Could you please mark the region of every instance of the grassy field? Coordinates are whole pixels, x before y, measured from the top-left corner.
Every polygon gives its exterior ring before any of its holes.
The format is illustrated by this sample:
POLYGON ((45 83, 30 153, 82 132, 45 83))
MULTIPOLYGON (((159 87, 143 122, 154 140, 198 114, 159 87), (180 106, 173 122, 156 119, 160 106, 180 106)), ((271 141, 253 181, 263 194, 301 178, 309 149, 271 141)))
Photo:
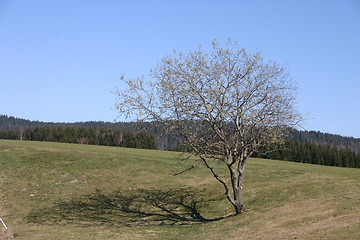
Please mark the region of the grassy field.
POLYGON ((10 228, 6 231, 0 224, 0 239, 6 239, 12 236, 21 240, 106 239, 255 239, 360 239, 360 169, 349 169, 258 159, 250 159, 245 177, 244 194, 247 210, 243 215, 222 218, 232 214, 232 208, 224 198, 221 186, 203 166, 179 175, 173 175, 184 170, 188 165, 177 160, 179 153, 147 150, 42 142, 12 141, 0 140, 0 216, 10 228))

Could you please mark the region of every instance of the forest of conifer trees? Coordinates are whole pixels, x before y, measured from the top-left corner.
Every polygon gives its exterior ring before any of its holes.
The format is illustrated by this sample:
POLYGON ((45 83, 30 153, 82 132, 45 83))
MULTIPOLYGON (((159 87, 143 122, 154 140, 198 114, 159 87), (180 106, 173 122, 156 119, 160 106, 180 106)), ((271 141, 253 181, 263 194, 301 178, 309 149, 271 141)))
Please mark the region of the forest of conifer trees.
POLYGON ((151 134, 143 132, 129 132, 131 131, 109 130, 104 128, 66 127, 48 128, 50 127, 37 127, 27 129, 21 128, 17 130, 0 131, 0 139, 26 140, 33 141, 44 141, 68 143, 74 143, 96 145, 113 146, 135 148, 156 149, 156 142, 154 136, 151 134))
POLYGON ((356 153, 346 149, 337 148, 329 146, 323 146, 318 144, 310 143, 303 143, 298 141, 292 140, 286 140, 284 144, 277 150, 273 151, 272 149, 278 149, 276 148, 269 148, 263 149, 258 153, 253 156, 263 158, 297 162, 314 164, 330 166, 347 167, 356 168, 360 168, 360 155, 356 153))
MULTIPOLYGON (((98 145, 128 147, 133 148, 140 148, 182 151, 187 149, 182 147, 180 139, 174 135, 162 133, 161 128, 155 127, 147 123, 124 123, 94 122, 62 123, 48 123, 36 121, 32 121, 0 115, 0 139, 11 139, 37 141, 47 141, 98 145)), ((360 168, 360 139, 349 137, 344 137, 337 135, 312 131, 300 131, 293 129, 290 135, 281 148, 269 148, 263 149, 252 157, 256 157, 314 164, 344 167, 360 168), (280 149, 275 151, 271 149, 280 149)))

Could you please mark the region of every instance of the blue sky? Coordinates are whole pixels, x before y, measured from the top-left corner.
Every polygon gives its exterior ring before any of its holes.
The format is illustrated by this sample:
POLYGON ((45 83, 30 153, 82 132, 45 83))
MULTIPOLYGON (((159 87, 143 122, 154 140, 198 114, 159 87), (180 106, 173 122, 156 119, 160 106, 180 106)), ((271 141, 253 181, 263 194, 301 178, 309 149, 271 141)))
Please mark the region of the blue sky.
POLYGON ((304 126, 306 130, 316 130, 360 138, 360 0, 323 0, 281 1, 273 0, 203 1, 199 0, 159 1, 155 0, 121 1, 62 0, 58 1, 42 0, 0 0, 0 114, 4 114, 34 120, 64 122, 86 121, 90 120, 113 121, 117 116, 114 106, 115 96, 110 93, 120 82, 119 78, 123 74, 129 77, 148 76, 150 66, 155 66, 162 56, 169 54, 174 50, 186 52, 195 49, 200 45, 207 49, 215 38, 221 43, 226 43, 228 38, 239 42, 239 45, 253 52, 262 51, 264 57, 285 65, 298 85, 298 109, 309 117, 304 126))

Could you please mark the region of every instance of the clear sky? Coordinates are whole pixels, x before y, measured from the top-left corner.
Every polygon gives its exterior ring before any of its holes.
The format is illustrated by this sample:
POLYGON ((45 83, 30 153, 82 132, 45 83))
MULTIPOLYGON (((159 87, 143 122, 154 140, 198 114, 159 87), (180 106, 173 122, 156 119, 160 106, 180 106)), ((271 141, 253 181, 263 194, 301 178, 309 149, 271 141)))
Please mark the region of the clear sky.
POLYGON ((240 46, 252 51, 262 51, 264 57, 285 65, 298 85, 298 109, 309 118, 304 126, 306 130, 315 130, 360 138, 360 0, 270 0, 240 0, 236 1, 224 0, 176 0, 172 1, 142 0, 127 1, 123 0, 63 0, 59 1, 43 0, 0 0, 0 114, 41 121, 71 122, 96 120, 105 121, 113 121, 117 116, 114 106, 115 96, 110 93, 120 82, 119 78, 123 74, 129 77, 148 76, 149 68, 156 65, 162 56, 169 54, 172 50, 185 51, 196 49, 201 44, 205 50, 214 38, 225 44, 228 38, 239 42, 240 46))

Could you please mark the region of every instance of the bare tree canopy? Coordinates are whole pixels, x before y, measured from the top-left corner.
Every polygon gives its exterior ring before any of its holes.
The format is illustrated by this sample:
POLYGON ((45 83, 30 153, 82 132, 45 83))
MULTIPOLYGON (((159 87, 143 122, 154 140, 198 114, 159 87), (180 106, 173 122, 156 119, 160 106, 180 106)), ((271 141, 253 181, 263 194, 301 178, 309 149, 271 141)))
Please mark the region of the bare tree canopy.
POLYGON ((284 68, 273 62, 265 62, 259 53, 249 53, 244 49, 238 47, 237 43, 228 42, 226 48, 222 48, 213 40, 212 52, 206 53, 200 49, 186 53, 175 52, 171 55, 163 57, 160 63, 150 73, 151 80, 145 81, 143 77, 132 79, 122 78, 128 88, 124 90, 117 90, 118 99, 116 106, 120 114, 138 121, 150 121, 163 123, 168 131, 173 131, 182 136, 193 153, 198 156, 216 179, 223 185, 227 199, 234 206, 236 215, 243 212, 244 208, 241 193, 246 162, 253 153, 258 151, 260 147, 271 144, 281 142, 290 127, 296 126, 301 119, 301 115, 294 109, 296 88, 294 83, 284 68), (227 166, 229 174, 228 178, 219 175, 211 165, 214 160, 219 161, 227 166))

